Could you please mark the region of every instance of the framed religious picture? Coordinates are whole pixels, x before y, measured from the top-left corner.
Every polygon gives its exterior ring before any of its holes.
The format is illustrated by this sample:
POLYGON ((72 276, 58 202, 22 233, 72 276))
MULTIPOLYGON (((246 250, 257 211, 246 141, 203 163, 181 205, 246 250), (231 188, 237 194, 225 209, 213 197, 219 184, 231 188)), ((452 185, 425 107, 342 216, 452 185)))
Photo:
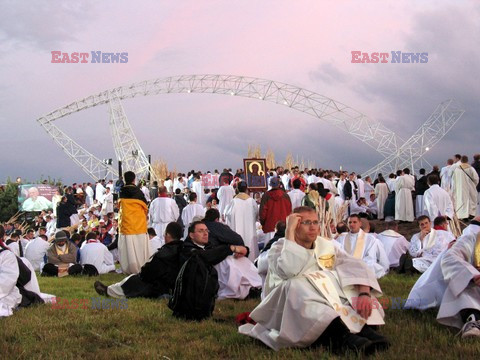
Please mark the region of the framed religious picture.
POLYGON ((247 186, 250 191, 264 191, 267 189, 266 164, 266 159, 255 159, 251 158, 249 159, 243 159, 244 165, 245 178, 247 183, 247 186))

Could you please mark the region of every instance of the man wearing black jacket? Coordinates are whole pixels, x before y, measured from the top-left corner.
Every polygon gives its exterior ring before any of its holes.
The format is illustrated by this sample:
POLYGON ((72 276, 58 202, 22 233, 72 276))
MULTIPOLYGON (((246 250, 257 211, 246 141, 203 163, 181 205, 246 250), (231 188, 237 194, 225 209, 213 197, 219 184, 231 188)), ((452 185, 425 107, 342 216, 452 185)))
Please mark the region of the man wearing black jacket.
POLYGON ((242 250, 238 252, 232 257, 228 256, 215 267, 218 273, 219 286, 218 299, 232 298, 237 299, 244 299, 248 297, 258 297, 261 292, 262 281, 258 273, 258 270, 248 258, 249 249, 245 246, 241 236, 226 225, 219 222, 220 216, 218 209, 213 208, 206 211, 204 220, 209 232, 209 244, 214 248, 227 245, 238 247, 242 250))
POLYGON ((109 296, 117 298, 127 297, 128 298, 139 297, 156 298, 171 294, 175 286, 175 282, 178 274, 182 266, 185 262, 195 251, 199 251, 204 260, 210 264, 215 265, 220 262, 228 256, 233 254, 246 252, 246 249, 240 246, 228 245, 224 245, 213 248, 208 243, 208 230, 204 223, 198 221, 191 224, 189 231, 189 238, 184 241, 180 240, 182 233, 183 233, 180 225, 174 222, 168 224, 165 233, 165 238, 166 244, 155 253, 150 260, 142 268, 138 275, 131 275, 120 282, 109 286, 106 286, 97 280, 94 285, 95 290, 101 295, 109 296))

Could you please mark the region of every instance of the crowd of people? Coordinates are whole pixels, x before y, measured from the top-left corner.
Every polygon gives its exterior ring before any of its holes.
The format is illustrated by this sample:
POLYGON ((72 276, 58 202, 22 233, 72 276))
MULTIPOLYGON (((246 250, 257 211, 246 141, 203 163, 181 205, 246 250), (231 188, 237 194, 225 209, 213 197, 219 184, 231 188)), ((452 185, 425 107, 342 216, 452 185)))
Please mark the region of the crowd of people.
MULTIPOLYGON (((35 271, 44 276, 97 275, 115 271, 127 275, 122 281, 107 285, 95 280, 94 289, 101 295, 119 298, 128 297, 170 298, 174 312, 179 312, 179 283, 201 281, 202 271, 189 272, 187 264, 205 270, 205 288, 215 278, 214 294, 217 299, 236 299, 261 298, 260 302, 239 328, 240 332, 260 340, 273 349, 322 345, 337 350, 352 349, 365 354, 389 348, 389 341, 376 330, 376 326, 384 324, 384 310, 373 305, 382 292, 377 280, 391 272, 402 274, 422 274, 409 295, 410 308, 440 307, 438 318, 440 323, 461 328, 464 337, 480 336, 480 155, 475 155, 473 164, 469 165, 468 156, 456 154, 441 170, 435 166, 429 174, 422 168, 416 177, 407 168, 385 177, 380 173, 375 180, 352 172, 277 167, 268 171, 263 192, 250 193, 242 170, 207 173, 192 171, 148 184, 129 171, 116 181, 76 184, 63 188, 52 200, 53 209, 41 212, 27 230, 19 221, 9 222, 0 228, 0 317, 11 315, 14 309, 47 300, 52 296, 40 293, 35 271), (399 231, 398 224, 418 221, 419 231, 408 240, 399 231), (373 219, 385 220, 386 230, 376 234, 373 219), (466 226, 461 234, 452 232, 452 226, 459 218, 466 226)), ((207 309, 205 317, 210 316, 213 307, 207 309)))

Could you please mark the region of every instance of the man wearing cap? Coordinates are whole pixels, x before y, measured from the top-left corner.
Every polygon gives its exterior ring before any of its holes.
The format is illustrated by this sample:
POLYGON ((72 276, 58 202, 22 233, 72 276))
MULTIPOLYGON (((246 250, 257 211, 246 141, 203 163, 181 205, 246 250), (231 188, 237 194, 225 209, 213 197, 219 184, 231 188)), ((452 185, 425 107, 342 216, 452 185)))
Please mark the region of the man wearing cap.
POLYGON ((51 245, 47 252, 47 263, 43 268, 42 275, 49 276, 57 276, 62 277, 68 275, 76 275, 81 273, 82 269, 81 265, 77 264, 77 247, 71 242, 68 239, 65 231, 58 231, 55 235, 54 241, 51 245))
POLYGON ((275 230, 275 226, 278 221, 285 221, 287 216, 292 212, 292 206, 290 198, 280 186, 280 179, 276 176, 270 178, 269 182, 271 189, 262 196, 259 212, 259 217, 265 237, 265 241, 269 241, 273 237, 275 230))

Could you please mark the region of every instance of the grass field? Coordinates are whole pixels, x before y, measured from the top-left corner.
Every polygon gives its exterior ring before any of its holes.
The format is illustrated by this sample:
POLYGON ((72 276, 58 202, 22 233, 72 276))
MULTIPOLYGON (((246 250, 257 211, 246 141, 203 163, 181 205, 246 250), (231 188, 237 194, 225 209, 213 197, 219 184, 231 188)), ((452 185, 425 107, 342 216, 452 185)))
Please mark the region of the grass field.
MULTIPOLYGON (((94 278, 77 277, 57 278, 38 278, 43 292, 54 294, 58 297, 68 299, 88 299, 87 309, 55 309, 50 305, 43 305, 19 311, 9 318, 0 319, 0 355, 2 359, 97 359, 113 358, 118 359, 147 358, 170 359, 207 358, 232 359, 249 358, 316 359, 338 358, 322 349, 309 350, 291 349, 274 352, 251 338, 238 334, 234 319, 238 313, 253 310, 258 300, 238 301, 229 300, 217 302, 213 318, 200 323, 181 321, 173 318, 164 300, 128 299, 128 309, 91 309, 91 298, 99 297, 93 289, 94 278)), ((439 325, 435 321, 436 311, 422 312, 386 309, 386 324, 381 330, 394 344, 388 351, 371 357, 378 359, 478 359, 480 352, 480 340, 465 341, 455 336, 456 331, 439 325)), ((380 280, 385 295, 392 297, 406 297, 416 278, 391 274, 380 280)), ((123 275, 108 274, 100 276, 100 280, 108 284, 121 280, 123 275)), ((355 358, 354 354, 347 354, 347 358, 355 358)))
MULTIPOLYGON (((128 309, 91 309, 92 298, 99 298, 93 287, 95 279, 83 277, 47 278, 38 277, 41 290, 63 299, 86 299, 88 309, 55 309, 50 305, 44 305, 19 311, 9 318, 0 319, 0 359, 131 359, 135 358, 174 359, 268 359, 325 359, 356 358, 353 353, 343 357, 334 356, 324 349, 291 349, 274 352, 259 342, 238 333, 234 318, 239 313, 252 310, 259 300, 238 301, 228 300, 217 302, 213 318, 200 323, 181 321, 173 318, 164 300, 128 299, 128 309)), ((375 359, 480 359, 480 340, 474 339, 466 341, 455 335, 457 330, 444 327, 436 323, 436 311, 419 312, 388 308, 386 312, 386 324, 380 330, 394 343, 389 350, 371 357, 375 359)), ((379 280, 385 297, 405 299, 418 277, 413 277, 390 274, 379 280)), ((123 275, 106 274, 98 278, 107 285, 122 280, 123 275)), ((416 224, 402 224, 400 232, 409 239, 412 233, 418 231, 416 224)), ((377 232, 382 232, 384 222, 376 222, 377 232)))

